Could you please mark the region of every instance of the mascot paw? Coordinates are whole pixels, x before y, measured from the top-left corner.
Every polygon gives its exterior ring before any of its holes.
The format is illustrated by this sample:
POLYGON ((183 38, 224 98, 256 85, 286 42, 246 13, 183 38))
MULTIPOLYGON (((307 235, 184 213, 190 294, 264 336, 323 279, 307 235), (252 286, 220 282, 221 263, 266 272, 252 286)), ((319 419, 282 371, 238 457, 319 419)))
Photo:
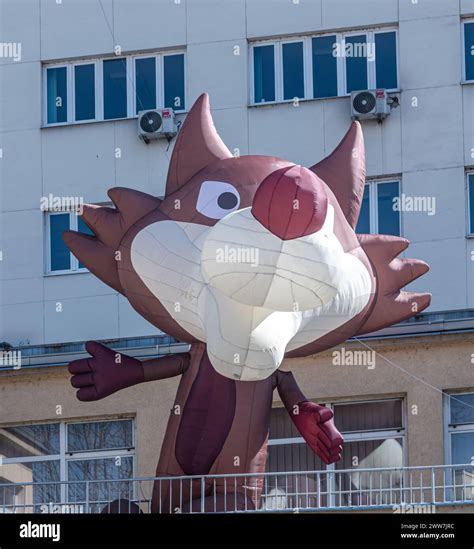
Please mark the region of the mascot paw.
POLYGON ((89 358, 77 360, 70 363, 68 367, 69 372, 73 375, 71 379, 71 385, 75 388, 79 389, 76 394, 77 398, 81 401, 92 401, 101 399, 119 390, 144 381, 144 375, 142 363, 138 360, 116 352, 98 343, 90 341, 86 343, 86 351, 93 356, 89 358))
POLYGON ((343 437, 334 425, 333 416, 333 412, 327 408, 311 402, 305 401, 294 406, 291 415, 292 419, 300 433, 311 448, 322 460, 326 464, 334 463, 340 459, 342 450, 343 437))

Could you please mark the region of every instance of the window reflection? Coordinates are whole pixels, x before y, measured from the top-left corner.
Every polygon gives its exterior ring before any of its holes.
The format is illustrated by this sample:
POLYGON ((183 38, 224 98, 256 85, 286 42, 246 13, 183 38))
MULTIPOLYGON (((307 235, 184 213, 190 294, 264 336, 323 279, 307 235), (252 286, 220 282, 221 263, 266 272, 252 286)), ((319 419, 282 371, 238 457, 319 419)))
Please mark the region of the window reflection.
POLYGON ((23 463, 7 463, 2 465, 0 479, 0 512, 10 512, 14 508, 16 512, 41 512, 41 505, 47 505, 60 501, 60 471, 59 460, 52 460, 48 461, 38 461, 23 463), (16 486, 16 483, 36 483, 33 485, 16 486))
POLYGON ((132 435, 132 420, 123 420, 125 421, 74 423, 68 425, 67 442, 67 451, 71 452, 91 450, 126 448, 130 448, 133 446, 132 435))
POLYGON ((0 428, 0 456, 4 458, 38 456, 59 454, 59 424, 43 424, 39 425, 26 425, 0 428))
POLYGON ((68 479, 70 483, 68 487, 68 501, 75 503, 89 503, 92 512, 99 512, 105 504, 116 499, 133 499, 133 484, 123 479, 133 478, 133 463, 131 457, 117 458, 68 461, 68 479), (93 480, 94 482, 86 483, 85 480, 93 480), (110 482, 116 480, 118 482, 110 482))

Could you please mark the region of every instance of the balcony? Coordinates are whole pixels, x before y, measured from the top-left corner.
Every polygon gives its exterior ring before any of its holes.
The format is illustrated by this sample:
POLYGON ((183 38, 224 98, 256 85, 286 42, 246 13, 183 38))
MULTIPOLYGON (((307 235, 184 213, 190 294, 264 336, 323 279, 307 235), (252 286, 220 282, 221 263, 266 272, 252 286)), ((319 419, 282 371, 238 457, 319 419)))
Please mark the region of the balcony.
POLYGON ((267 512, 368 511, 383 510, 394 512, 434 512, 434 507, 474 505, 474 464, 461 465, 389 468, 355 469, 328 471, 268 472, 259 476, 242 474, 175 477, 154 477, 111 480, 78 480, 63 482, 9 483, 0 484, 0 513, 100 513, 112 500, 120 500, 119 505, 121 513, 151 512, 152 489, 156 480, 154 499, 156 512, 166 513, 267 512))

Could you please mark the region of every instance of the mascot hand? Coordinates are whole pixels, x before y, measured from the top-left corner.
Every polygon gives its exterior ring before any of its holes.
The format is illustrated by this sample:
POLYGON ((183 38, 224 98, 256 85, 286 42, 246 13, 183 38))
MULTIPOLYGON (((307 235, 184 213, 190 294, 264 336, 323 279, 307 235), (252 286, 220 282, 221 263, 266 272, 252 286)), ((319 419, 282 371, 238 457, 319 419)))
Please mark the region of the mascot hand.
POLYGON ((71 383, 73 387, 79 389, 76 394, 77 398, 82 401, 92 401, 101 399, 119 390, 144 381, 144 375, 142 363, 138 360, 116 352, 98 343, 90 341, 86 343, 86 350, 93 357, 73 361, 69 365, 68 370, 72 374, 71 383))
POLYGON ((295 406, 290 415, 298 430, 312 450, 327 464, 333 463, 339 460, 341 456, 343 437, 336 428, 333 421, 333 412, 325 407, 308 401, 304 401, 295 406))

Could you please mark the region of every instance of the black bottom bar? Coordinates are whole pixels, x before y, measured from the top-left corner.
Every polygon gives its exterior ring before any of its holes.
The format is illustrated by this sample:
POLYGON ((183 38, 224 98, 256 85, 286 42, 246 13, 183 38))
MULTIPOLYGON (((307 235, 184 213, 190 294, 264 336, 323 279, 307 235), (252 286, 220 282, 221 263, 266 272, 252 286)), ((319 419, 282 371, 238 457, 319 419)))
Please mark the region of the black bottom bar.
POLYGON ((0 549, 12 547, 49 546, 53 547, 66 546, 88 547, 109 545, 137 547, 192 546, 199 545, 243 546, 268 544, 294 547, 304 544, 312 548, 332 549, 336 547, 365 547, 374 545, 386 547, 424 547, 428 549, 448 547, 474 548, 474 514, 460 513, 411 514, 354 513, 267 514, 175 515, 94 515, 24 514, 0 515, 0 549))

